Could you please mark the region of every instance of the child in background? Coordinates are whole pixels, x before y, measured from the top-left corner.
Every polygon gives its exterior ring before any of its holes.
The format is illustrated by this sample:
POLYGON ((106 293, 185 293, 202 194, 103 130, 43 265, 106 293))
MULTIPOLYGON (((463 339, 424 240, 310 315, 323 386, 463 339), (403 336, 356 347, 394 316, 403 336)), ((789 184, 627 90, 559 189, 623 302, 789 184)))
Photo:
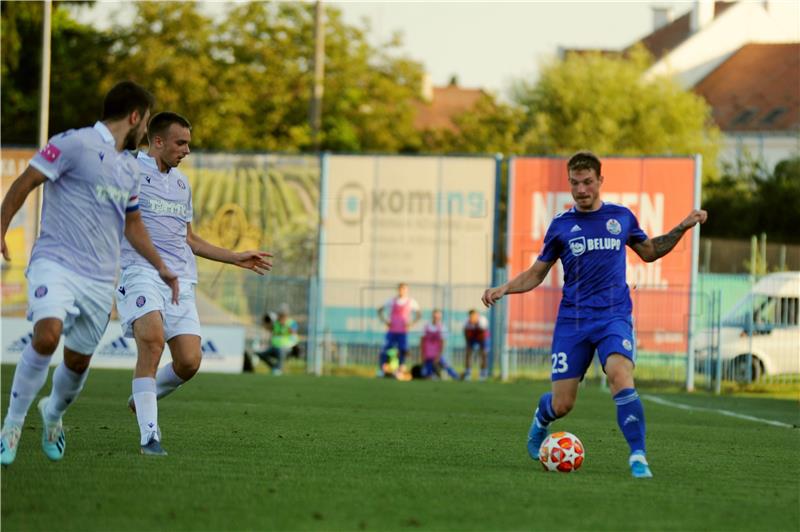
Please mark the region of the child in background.
POLYGON ((458 374, 447 362, 443 355, 445 342, 446 329, 442 323, 442 312, 438 309, 434 309, 432 313, 432 322, 425 326, 423 335, 421 339, 420 350, 423 365, 422 370, 422 378, 438 378, 440 371, 445 370, 450 377, 454 379, 458 379, 458 374))

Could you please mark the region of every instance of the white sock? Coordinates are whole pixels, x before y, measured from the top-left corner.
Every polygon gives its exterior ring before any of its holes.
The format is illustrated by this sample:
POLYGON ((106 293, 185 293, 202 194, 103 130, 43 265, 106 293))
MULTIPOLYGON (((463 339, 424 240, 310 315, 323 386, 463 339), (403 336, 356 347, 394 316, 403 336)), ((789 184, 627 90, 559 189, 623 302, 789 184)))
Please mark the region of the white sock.
POLYGON ((49 365, 52 355, 42 355, 36 352, 30 342, 25 347, 15 370, 5 424, 15 424, 22 425, 30 406, 47 379, 49 365))
POLYGON ((59 420, 67 409, 75 400, 83 388, 89 373, 89 369, 80 374, 66 367, 63 360, 55 370, 53 376, 53 384, 45 412, 46 419, 53 422, 59 420))
POLYGON ((157 439, 160 438, 157 420, 158 415, 157 410, 156 379, 149 377, 142 377, 140 378, 134 378, 132 382, 132 390, 136 408, 136 414, 140 429, 141 445, 146 445, 151 436, 155 431, 157 439))
POLYGON ((155 381, 157 398, 160 399, 170 394, 183 384, 185 381, 175 373, 174 368, 172 363, 169 363, 158 370, 155 381))

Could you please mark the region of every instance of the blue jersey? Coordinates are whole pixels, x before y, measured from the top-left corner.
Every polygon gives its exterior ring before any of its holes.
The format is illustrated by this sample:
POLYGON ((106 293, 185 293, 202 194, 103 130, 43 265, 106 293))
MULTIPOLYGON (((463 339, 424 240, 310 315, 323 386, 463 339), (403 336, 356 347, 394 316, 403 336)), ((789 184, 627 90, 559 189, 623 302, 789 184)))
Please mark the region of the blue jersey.
POLYGON ((615 316, 631 316, 632 306, 626 276, 626 246, 644 241, 648 237, 640 228, 637 219, 629 209, 617 204, 603 203, 598 211, 582 212, 573 208, 557 215, 551 223, 545 236, 544 247, 537 260, 551 263, 560 257, 564 270, 564 280, 563 295, 559 311, 559 318, 605 318, 615 316))

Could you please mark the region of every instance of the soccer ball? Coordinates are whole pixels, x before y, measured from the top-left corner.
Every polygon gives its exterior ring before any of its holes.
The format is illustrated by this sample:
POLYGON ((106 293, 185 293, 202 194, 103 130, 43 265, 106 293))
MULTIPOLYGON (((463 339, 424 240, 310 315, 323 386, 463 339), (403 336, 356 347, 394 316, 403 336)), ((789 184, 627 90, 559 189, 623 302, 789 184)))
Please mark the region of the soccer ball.
POLYGON ((581 441, 573 434, 566 432, 556 432, 547 437, 540 448, 539 459, 546 471, 557 471, 567 473, 574 471, 580 468, 585 458, 585 450, 581 441))

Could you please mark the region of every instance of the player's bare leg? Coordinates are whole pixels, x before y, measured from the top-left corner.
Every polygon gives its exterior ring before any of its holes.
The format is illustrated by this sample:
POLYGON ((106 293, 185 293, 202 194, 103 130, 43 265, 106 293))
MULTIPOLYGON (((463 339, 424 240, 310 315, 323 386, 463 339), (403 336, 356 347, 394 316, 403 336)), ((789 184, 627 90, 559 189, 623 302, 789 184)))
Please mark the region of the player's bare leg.
POLYGON ((485 348, 481 347, 480 352, 480 380, 484 380, 488 377, 487 370, 487 352, 485 348))
POLYGON ((652 477, 645 455, 645 421, 643 407, 635 388, 633 375, 634 367, 633 362, 628 358, 620 354, 613 354, 608 357, 604 368, 608 378, 609 387, 617 407, 617 418, 620 429, 629 445, 631 452, 629 463, 633 476, 637 478, 648 478, 652 477))
POLYGON ((539 460, 539 450, 548 433, 548 427, 550 423, 568 414, 572 409, 576 401, 580 379, 576 378, 556 380, 552 382, 552 391, 543 394, 539 401, 538 406, 534 414, 528 436, 527 447, 529 454, 533 460, 539 460))
POLYGON ((472 350, 470 346, 467 346, 465 352, 465 363, 464 361, 465 367, 464 372, 462 375, 462 380, 471 380, 471 362, 472 350))
POLYGON ((162 353, 165 345, 163 320, 160 311, 152 311, 137 319, 133 324, 133 330, 138 352, 132 387, 135 410, 140 430, 140 448, 143 455, 164 455, 167 453, 161 448, 160 441, 161 437, 158 425, 156 385, 155 378, 162 353))
POLYGON ((172 338, 167 342, 169 346, 172 357, 171 371, 177 379, 172 379, 172 383, 179 379, 180 383, 176 384, 170 389, 168 389, 169 383, 161 379, 164 369, 160 370, 157 380, 158 386, 158 397, 159 399, 167 395, 176 389, 181 384, 189 380, 196 374, 200 367, 202 355, 201 344, 201 337, 193 334, 182 334, 172 338))
POLYGON ((47 378, 50 361, 58 345, 63 329, 63 322, 57 318, 44 318, 37 321, 34 326, 32 341, 26 346, 16 367, 12 383, 8 409, 0 436, 0 463, 5 466, 11 465, 15 458, 25 418, 33 401, 45 383, 47 378))

